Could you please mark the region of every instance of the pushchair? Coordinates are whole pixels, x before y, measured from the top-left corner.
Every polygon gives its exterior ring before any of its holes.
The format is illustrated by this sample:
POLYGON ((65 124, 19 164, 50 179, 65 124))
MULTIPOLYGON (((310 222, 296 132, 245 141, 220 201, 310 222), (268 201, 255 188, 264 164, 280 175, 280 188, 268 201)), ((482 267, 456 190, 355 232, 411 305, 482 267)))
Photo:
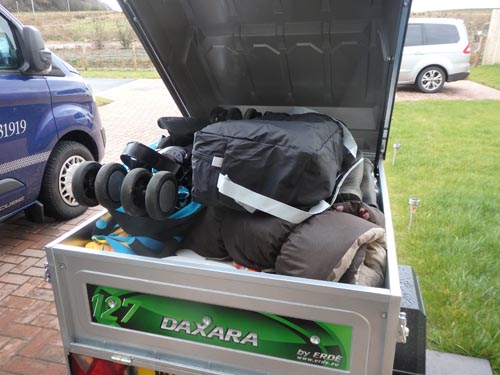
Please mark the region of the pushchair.
POLYGON ((93 234, 102 235, 110 234, 120 227, 130 236, 139 236, 169 243, 169 252, 173 252, 187 229, 204 206, 191 200, 192 177, 191 155, 194 133, 205 126, 207 122, 192 118, 176 117, 163 117, 158 120, 159 127, 168 131, 168 136, 163 136, 151 145, 146 146, 138 142, 128 142, 120 157, 122 163, 108 163, 103 165, 93 161, 84 162, 77 167, 72 177, 72 188, 75 199, 81 204, 91 207, 101 205, 107 209, 110 214, 98 222, 93 234), (171 239, 176 238, 173 246, 171 239))

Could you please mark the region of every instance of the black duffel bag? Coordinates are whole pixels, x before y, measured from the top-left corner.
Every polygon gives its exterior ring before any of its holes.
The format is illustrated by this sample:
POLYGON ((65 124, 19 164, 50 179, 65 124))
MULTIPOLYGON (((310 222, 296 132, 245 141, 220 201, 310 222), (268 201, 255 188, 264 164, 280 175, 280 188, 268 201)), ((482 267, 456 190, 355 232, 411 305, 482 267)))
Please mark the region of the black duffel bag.
POLYGON ((280 120, 257 119, 219 122, 207 126, 195 134, 192 159, 193 175, 193 183, 192 196, 195 201, 208 206, 224 206, 235 209, 260 210, 292 222, 299 222, 305 219, 295 215, 290 210, 308 211, 332 197, 343 158, 343 128, 340 122, 328 116, 315 113, 308 113, 297 115, 285 116, 280 120))

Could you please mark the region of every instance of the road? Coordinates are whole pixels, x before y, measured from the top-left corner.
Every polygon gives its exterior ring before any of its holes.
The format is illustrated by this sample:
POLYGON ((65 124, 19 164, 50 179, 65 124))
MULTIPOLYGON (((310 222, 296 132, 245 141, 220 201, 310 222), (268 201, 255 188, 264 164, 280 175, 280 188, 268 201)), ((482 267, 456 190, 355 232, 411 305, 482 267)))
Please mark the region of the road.
POLYGON ((90 85, 94 93, 94 94, 98 95, 103 92, 112 89, 116 88, 120 86, 134 81, 134 79, 130 79, 100 78, 86 78, 86 80, 90 85))

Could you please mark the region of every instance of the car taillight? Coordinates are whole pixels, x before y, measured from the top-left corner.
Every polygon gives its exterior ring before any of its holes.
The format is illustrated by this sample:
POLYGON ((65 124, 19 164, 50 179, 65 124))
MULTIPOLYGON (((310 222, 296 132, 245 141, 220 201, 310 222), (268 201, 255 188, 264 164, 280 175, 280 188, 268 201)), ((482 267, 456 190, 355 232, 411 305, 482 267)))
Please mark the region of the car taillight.
POLYGON ((71 375, 127 375, 127 370, 128 366, 110 361, 79 355, 72 353, 70 356, 70 361, 71 375))
POLYGON ((470 54, 471 52, 471 46, 472 45, 468 44, 463 51, 464 54, 470 54))

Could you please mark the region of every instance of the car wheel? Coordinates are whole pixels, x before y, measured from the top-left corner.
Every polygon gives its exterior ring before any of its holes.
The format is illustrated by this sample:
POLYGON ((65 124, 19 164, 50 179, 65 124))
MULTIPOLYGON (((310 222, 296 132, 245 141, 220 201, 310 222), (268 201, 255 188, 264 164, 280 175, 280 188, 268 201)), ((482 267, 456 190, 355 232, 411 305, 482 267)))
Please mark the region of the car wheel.
POLYGON ((39 199, 44 205, 46 215, 61 220, 67 220, 81 215, 88 207, 80 205, 73 195, 72 186, 72 179, 78 165, 86 161, 90 161, 94 160, 93 156, 89 150, 83 145, 79 143, 71 141, 62 141, 57 144, 53 150, 47 163, 42 181, 39 199))
POLYGON ((440 68, 435 66, 431 66, 424 69, 420 72, 417 78, 416 85, 419 90, 425 93, 435 93, 439 91, 443 88, 446 78, 444 71, 440 68))
POLYGON ((147 186, 153 174, 149 170, 142 168, 134 168, 125 177, 122 183, 120 195, 121 204, 123 208, 129 215, 142 217, 147 215, 145 203, 145 195, 147 186))

